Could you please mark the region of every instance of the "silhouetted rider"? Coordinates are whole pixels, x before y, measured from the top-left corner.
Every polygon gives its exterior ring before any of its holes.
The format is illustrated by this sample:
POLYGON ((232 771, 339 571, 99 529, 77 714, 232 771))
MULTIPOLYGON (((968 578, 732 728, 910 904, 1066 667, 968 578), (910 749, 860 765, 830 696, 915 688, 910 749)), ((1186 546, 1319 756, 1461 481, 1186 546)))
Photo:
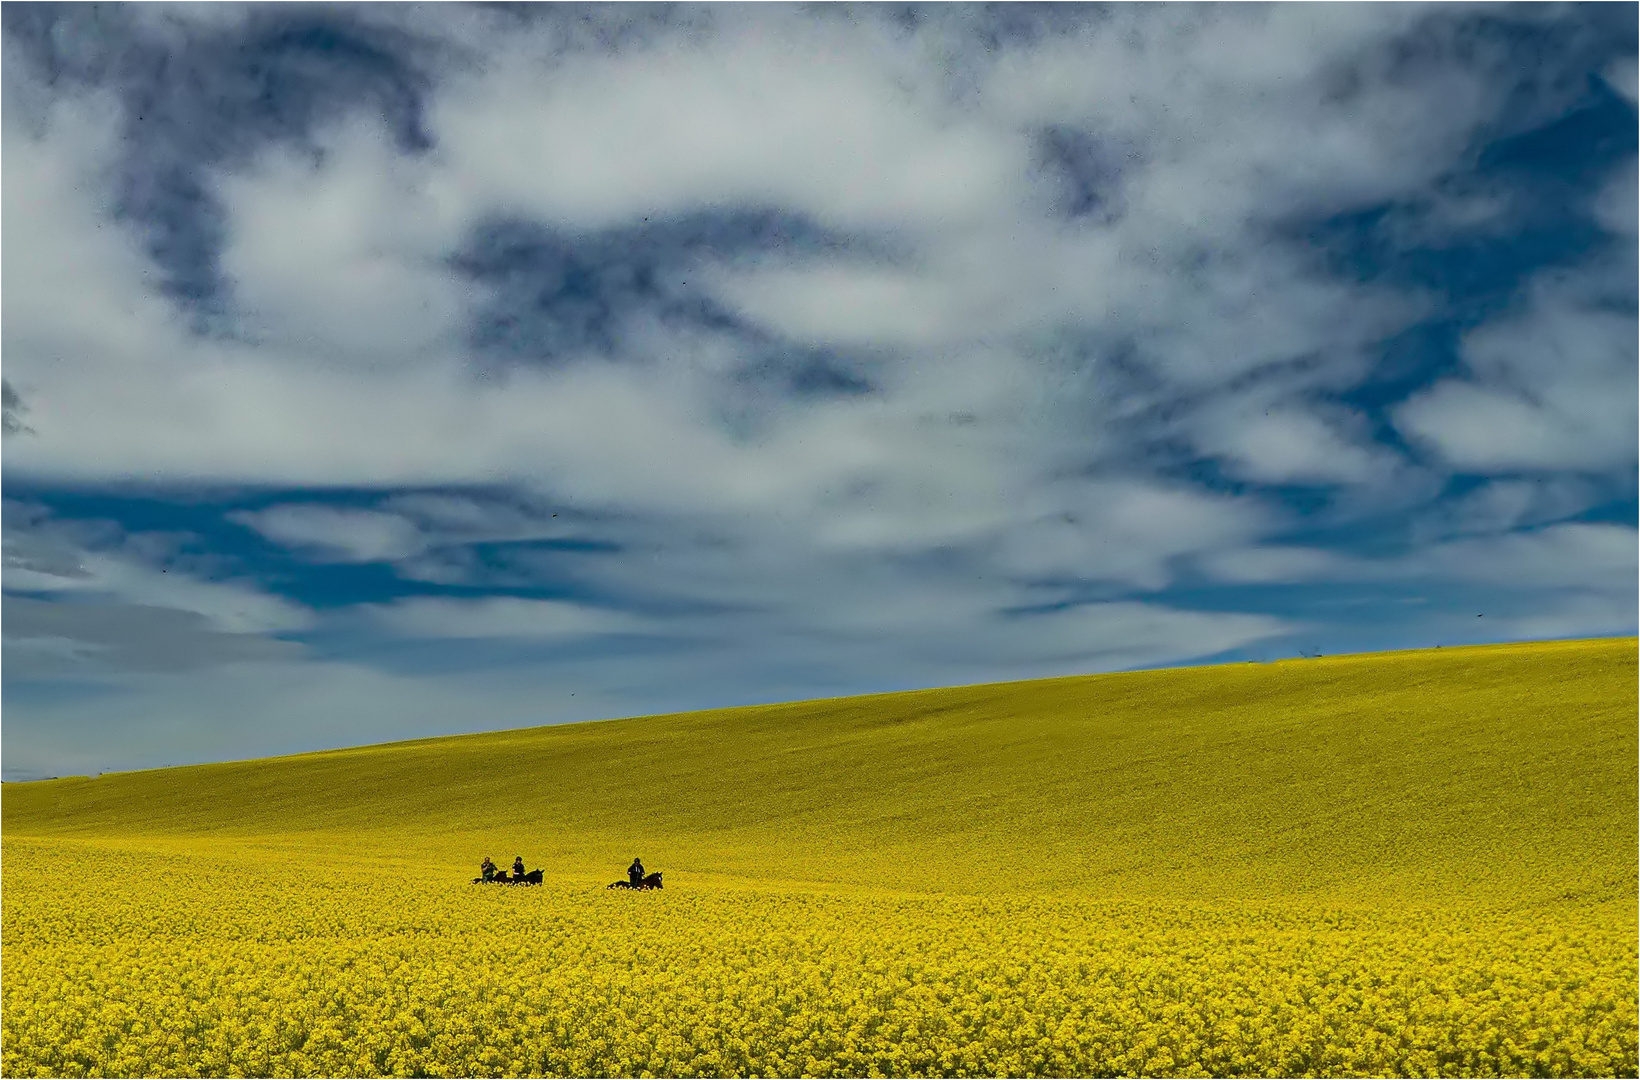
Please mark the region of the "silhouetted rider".
POLYGON ((630 883, 634 887, 640 886, 645 875, 644 869, 640 859, 635 858, 628 870, 630 883))
POLYGON ((515 861, 513 865, 513 874, 515 878, 523 878, 525 875, 525 866, 521 856, 515 856, 515 861))

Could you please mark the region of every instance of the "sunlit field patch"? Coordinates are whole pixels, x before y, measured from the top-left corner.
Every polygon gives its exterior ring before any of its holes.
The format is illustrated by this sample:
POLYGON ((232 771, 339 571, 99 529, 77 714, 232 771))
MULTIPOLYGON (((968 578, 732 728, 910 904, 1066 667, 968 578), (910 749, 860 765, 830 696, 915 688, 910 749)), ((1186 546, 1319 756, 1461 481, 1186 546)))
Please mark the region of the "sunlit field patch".
POLYGON ((1418 653, 1062 680, 515 732, 271 761, 5 787, 3 1069, 7 1075, 1636 1075, 1636 644, 1629 640, 1418 653), (472 886, 481 854, 509 864, 515 852, 548 871, 543 887, 472 886), (667 876, 661 892, 607 891, 634 854, 667 876), (509 769, 527 783, 485 784, 509 769))

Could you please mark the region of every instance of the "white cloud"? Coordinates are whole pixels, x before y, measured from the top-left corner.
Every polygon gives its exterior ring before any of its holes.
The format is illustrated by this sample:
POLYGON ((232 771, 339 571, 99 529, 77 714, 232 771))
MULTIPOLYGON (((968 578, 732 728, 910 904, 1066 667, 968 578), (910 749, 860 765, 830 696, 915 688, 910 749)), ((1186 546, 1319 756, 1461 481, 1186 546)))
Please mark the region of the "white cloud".
POLYGON ((1261 412, 1222 413, 1196 428, 1196 444, 1206 452, 1226 456, 1234 473, 1249 479, 1278 483, 1364 483, 1387 475, 1396 465, 1394 457, 1386 452, 1366 449, 1360 437, 1345 439, 1336 428, 1311 412, 1281 406, 1261 412))
POLYGON ((1294 546, 1267 545, 1254 547, 1232 548, 1210 553, 1198 561, 1199 568, 1215 581, 1236 584, 1279 584, 1305 581, 1347 579, 1356 575, 1354 561, 1322 549, 1294 546))
POLYGON ((1455 535, 1501 533, 1549 523, 1572 516, 1598 503, 1602 499, 1601 487, 1584 478, 1573 476, 1549 476, 1529 478, 1492 480, 1456 499, 1449 499, 1430 509, 1413 522, 1413 539, 1419 546, 1455 535))
POLYGON ((1424 574, 1452 579, 1488 582, 1526 588, 1541 587, 1609 590, 1633 599, 1640 567, 1640 536, 1634 528, 1613 524, 1565 523, 1538 530, 1501 536, 1458 540, 1436 546, 1415 556, 1414 562, 1424 574))
POLYGON ((315 504, 282 504, 259 511, 229 514, 231 519, 284 546, 307 550, 328 561, 359 562, 394 561, 420 553, 425 546, 422 534, 415 524, 396 514, 315 504))
POLYGON ((1636 58, 1631 55, 1616 58, 1607 67, 1603 73, 1604 79, 1612 88, 1617 93, 1632 106, 1637 102, 1637 67, 1636 58))
POLYGON ((220 259, 241 316, 242 332, 257 340, 333 358, 398 366, 458 347, 468 299, 463 281, 442 261, 460 239, 460 211, 426 191, 426 171, 398 153, 387 133, 372 125, 350 122, 324 133, 320 140, 321 164, 283 148, 269 151, 249 167, 220 177, 216 186, 231 225, 220 259))
POLYGON ((1398 427, 1431 447, 1453 465, 1470 471, 1612 469, 1633 461, 1636 451, 1636 343, 1633 317, 1586 307, 1570 289, 1551 278, 1536 283, 1527 312, 1482 326, 1464 338, 1463 355, 1471 380, 1448 379, 1409 400, 1395 413, 1398 427))
POLYGON ((1038 48, 1011 49, 989 75, 987 87, 1005 116, 1087 123, 1097 131, 1123 136, 1144 148, 1141 179, 1132 183, 1132 210, 1174 235, 1211 235, 1255 215, 1380 198, 1436 175, 1495 92, 1481 71, 1459 65, 1412 66, 1394 79, 1383 77, 1381 66, 1393 62, 1377 48, 1428 14, 1415 6, 1344 11, 1281 5, 1269 8, 1127 9, 1121 18, 1038 48), (1435 98, 1443 109, 1426 107, 1435 98))
POLYGON ((1 259, 6 287, 0 300, 8 380, 21 391, 40 421, 53 416, 52 394, 31 395, 36 388, 58 387, 81 378, 95 380, 106 401, 98 414, 123 401, 120 393, 138 380, 122 378, 121 365, 156 339, 175 344, 181 336, 170 308, 157 292, 158 276, 135 242, 107 213, 112 189, 112 167, 118 140, 118 105, 107 97, 57 98, 38 116, 24 115, 21 105, 6 108, 0 169, 6 235, 1 259))
POLYGON ((1009 197, 993 199, 983 218, 934 230, 898 229, 912 253, 894 265, 836 260, 752 263, 713 275, 722 293, 751 319, 804 341, 927 347, 981 336, 994 340, 1095 317, 1111 331, 1138 335, 1147 359, 1181 382, 1223 382, 1253 367, 1319 350, 1341 355, 1413 318, 1417 307, 1362 288, 1328 283, 1261 238, 1267 219, 1286 217, 1317 201, 1342 206, 1403 193, 1432 177, 1463 149, 1463 138, 1491 105, 1480 73, 1436 69, 1400 83, 1368 79, 1354 96, 1327 93, 1334 71, 1405 25, 1406 15, 1385 11, 1366 17, 1211 10, 1178 17, 1134 9, 1065 41, 1005 51, 979 74, 967 122, 1023 132, 1067 124, 1087 127, 1115 160, 1103 178, 1103 195, 1126 211, 1108 226, 1074 228, 1044 219, 1032 202, 1030 172, 1038 167, 1027 149, 1018 153, 1009 197), (1446 100, 1440 117, 1416 104, 1437 93, 1446 100))
POLYGON ((1320 549, 1271 545, 1214 552, 1198 561, 1203 570, 1217 580, 1234 583, 1359 582, 1469 582, 1523 590, 1569 590, 1596 591, 1633 598, 1640 569, 1640 536, 1634 528, 1619 525, 1569 522, 1533 530, 1463 538, 1422 545, 1401 556, 1388 558, 1353 557, 1320 549))
POLYGON ((613 633, 635 633, 654 628, 650 622, 622 613, 565 601, 494 597, 472 600, 437 597, 416 597, 382 605, 364 605, 358 610, 376 626, 392 635, 417 638, 534 638, 567 639, 613 633))
POLYGON ((1596 219, 1609 231, 1633 244, 1637 231, 1637 218, 1640 214, 1640 179, 1637 175, 1637 159, 1632 156, 1616 170, 1596 198, 1594 206, 1596 219))
POLYGON ((720 293, 754 321, 795 339, 809 343, 852 345, 871 344, 924 345, 971 335, 977 314, 962 307, 956 291, 931 278, 899 269, 870 266, 851 267, 822 263, 811 268, 796 266, 753 267, 735 274, 714 274, 720 293))
POLYGON ((446 167, 443 182, 490 212, 520 214, 578 226, 595 226, 723 204, 792 207, 839 225, 897 227, 973 220, 1006 199, 1025 158, 1020 136, 957 114, 940 100, 925 74, 909 85, 885 53, 888 43, 869 31, 837 38, 821 23, 775 16, 725 20, 723 32, 708 43, 671 41, 618 56, 535 57, 530 39, 497 53, 478 76, 442 93, 430 117, 446 167))
POLYGON ((306 608, 248 584, 202 580, 184 574, 146 566, 119 557, 88 553, 84 563, 91 576, 92 587, 130 602, 199 613, 224 632, 253 633, 299 630, 311 624, 312 615, 306 608))
POLYGON ((1021 631, 1032 636, 1029 648, 1020 651, 1038 660, 1080 660, 1096 656, 1105 665, 1135 667, 1163 662, 1167 659, 1207 656, 1291 633, 1300 626, 1292 621, 1264 615, 1182 611, 1159 605, 1112 603, 1069 608, 1049 614, 1030 616, 1021 631))
POLYGON ((1505 618, 1499 621, 1506 635, 1517 640, 1540 640, 1630 634, 1635 633, 1636 613, 1633 595, 1602 593, 1577 593, 1569 594, 1545 610, 1528 615, 1505 618))
POLYGON ((1252 501, 1207 495, 1188 489, 1110 481, 1062 486, 1060 491, 1043 494, 1050 511, 1012 524, 1002 535, 998 564, 1013 573, 1122 583, 1139 589, 1163 589, 1172 579, 1170 563, 1175 557, 1242 541, 1267 529, 1272 519, 1267 509, 1252 501))
POLYGON ((450 533, 487 539, 532 538, 563 533, 563 529, 516 506, 483 501, 465 496, 426 494, 391 496, 381 506, 394 514, 413 518, 428 528, 450 533))

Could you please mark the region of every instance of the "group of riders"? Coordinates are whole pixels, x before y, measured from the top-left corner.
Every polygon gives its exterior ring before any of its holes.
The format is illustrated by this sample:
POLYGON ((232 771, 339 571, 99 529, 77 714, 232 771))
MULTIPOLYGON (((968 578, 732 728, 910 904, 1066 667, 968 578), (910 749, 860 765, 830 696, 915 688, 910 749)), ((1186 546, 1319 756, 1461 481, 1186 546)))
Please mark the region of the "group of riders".
MULTIPOLYGON (((481 873, 483 882, 490 882, 496 880, 498 873, 497 867, 487 855, 481 863, 481 873)), ((515 861, 513 865, 513 877, 522 879, 525 875, 525 867, 521 856, 515 856, 515 861)))
MULTIPOLYGON (((510 880, 499 870, 489 857, 485 856, 481 864, 481 881, 486 882, 510 880)), ((646 878, 645 870, 640 859, 635 858, 628 869, 630 887, 635 889, 643 886, 646 878)), ((526 877, 525 866, 521 856, 515 856, 511 881, 523 881, 526 877)))

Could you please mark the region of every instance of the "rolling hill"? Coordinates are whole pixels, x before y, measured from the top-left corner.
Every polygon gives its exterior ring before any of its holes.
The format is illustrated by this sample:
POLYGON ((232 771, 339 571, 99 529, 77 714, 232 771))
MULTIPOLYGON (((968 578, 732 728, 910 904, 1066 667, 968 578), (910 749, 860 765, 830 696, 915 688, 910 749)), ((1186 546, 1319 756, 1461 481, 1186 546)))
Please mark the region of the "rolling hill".
POLYGON ((460 876, 487 853, 507 863, 516 851, 564 881, 612 880, 636 853, 670 881, 972 893, 1073 890, 1100 897, 1188 896, 1198 900, 1310 896, 1342 902, 1459 897, 1506 906, 1560 898, 1636 896, 1637 794, 1636 639, 1630 638, 1431 650, 1065 678, 587 723, 407 742, 273 759, 3 785, 4 838, 307 854, 326 861, 460 876))

